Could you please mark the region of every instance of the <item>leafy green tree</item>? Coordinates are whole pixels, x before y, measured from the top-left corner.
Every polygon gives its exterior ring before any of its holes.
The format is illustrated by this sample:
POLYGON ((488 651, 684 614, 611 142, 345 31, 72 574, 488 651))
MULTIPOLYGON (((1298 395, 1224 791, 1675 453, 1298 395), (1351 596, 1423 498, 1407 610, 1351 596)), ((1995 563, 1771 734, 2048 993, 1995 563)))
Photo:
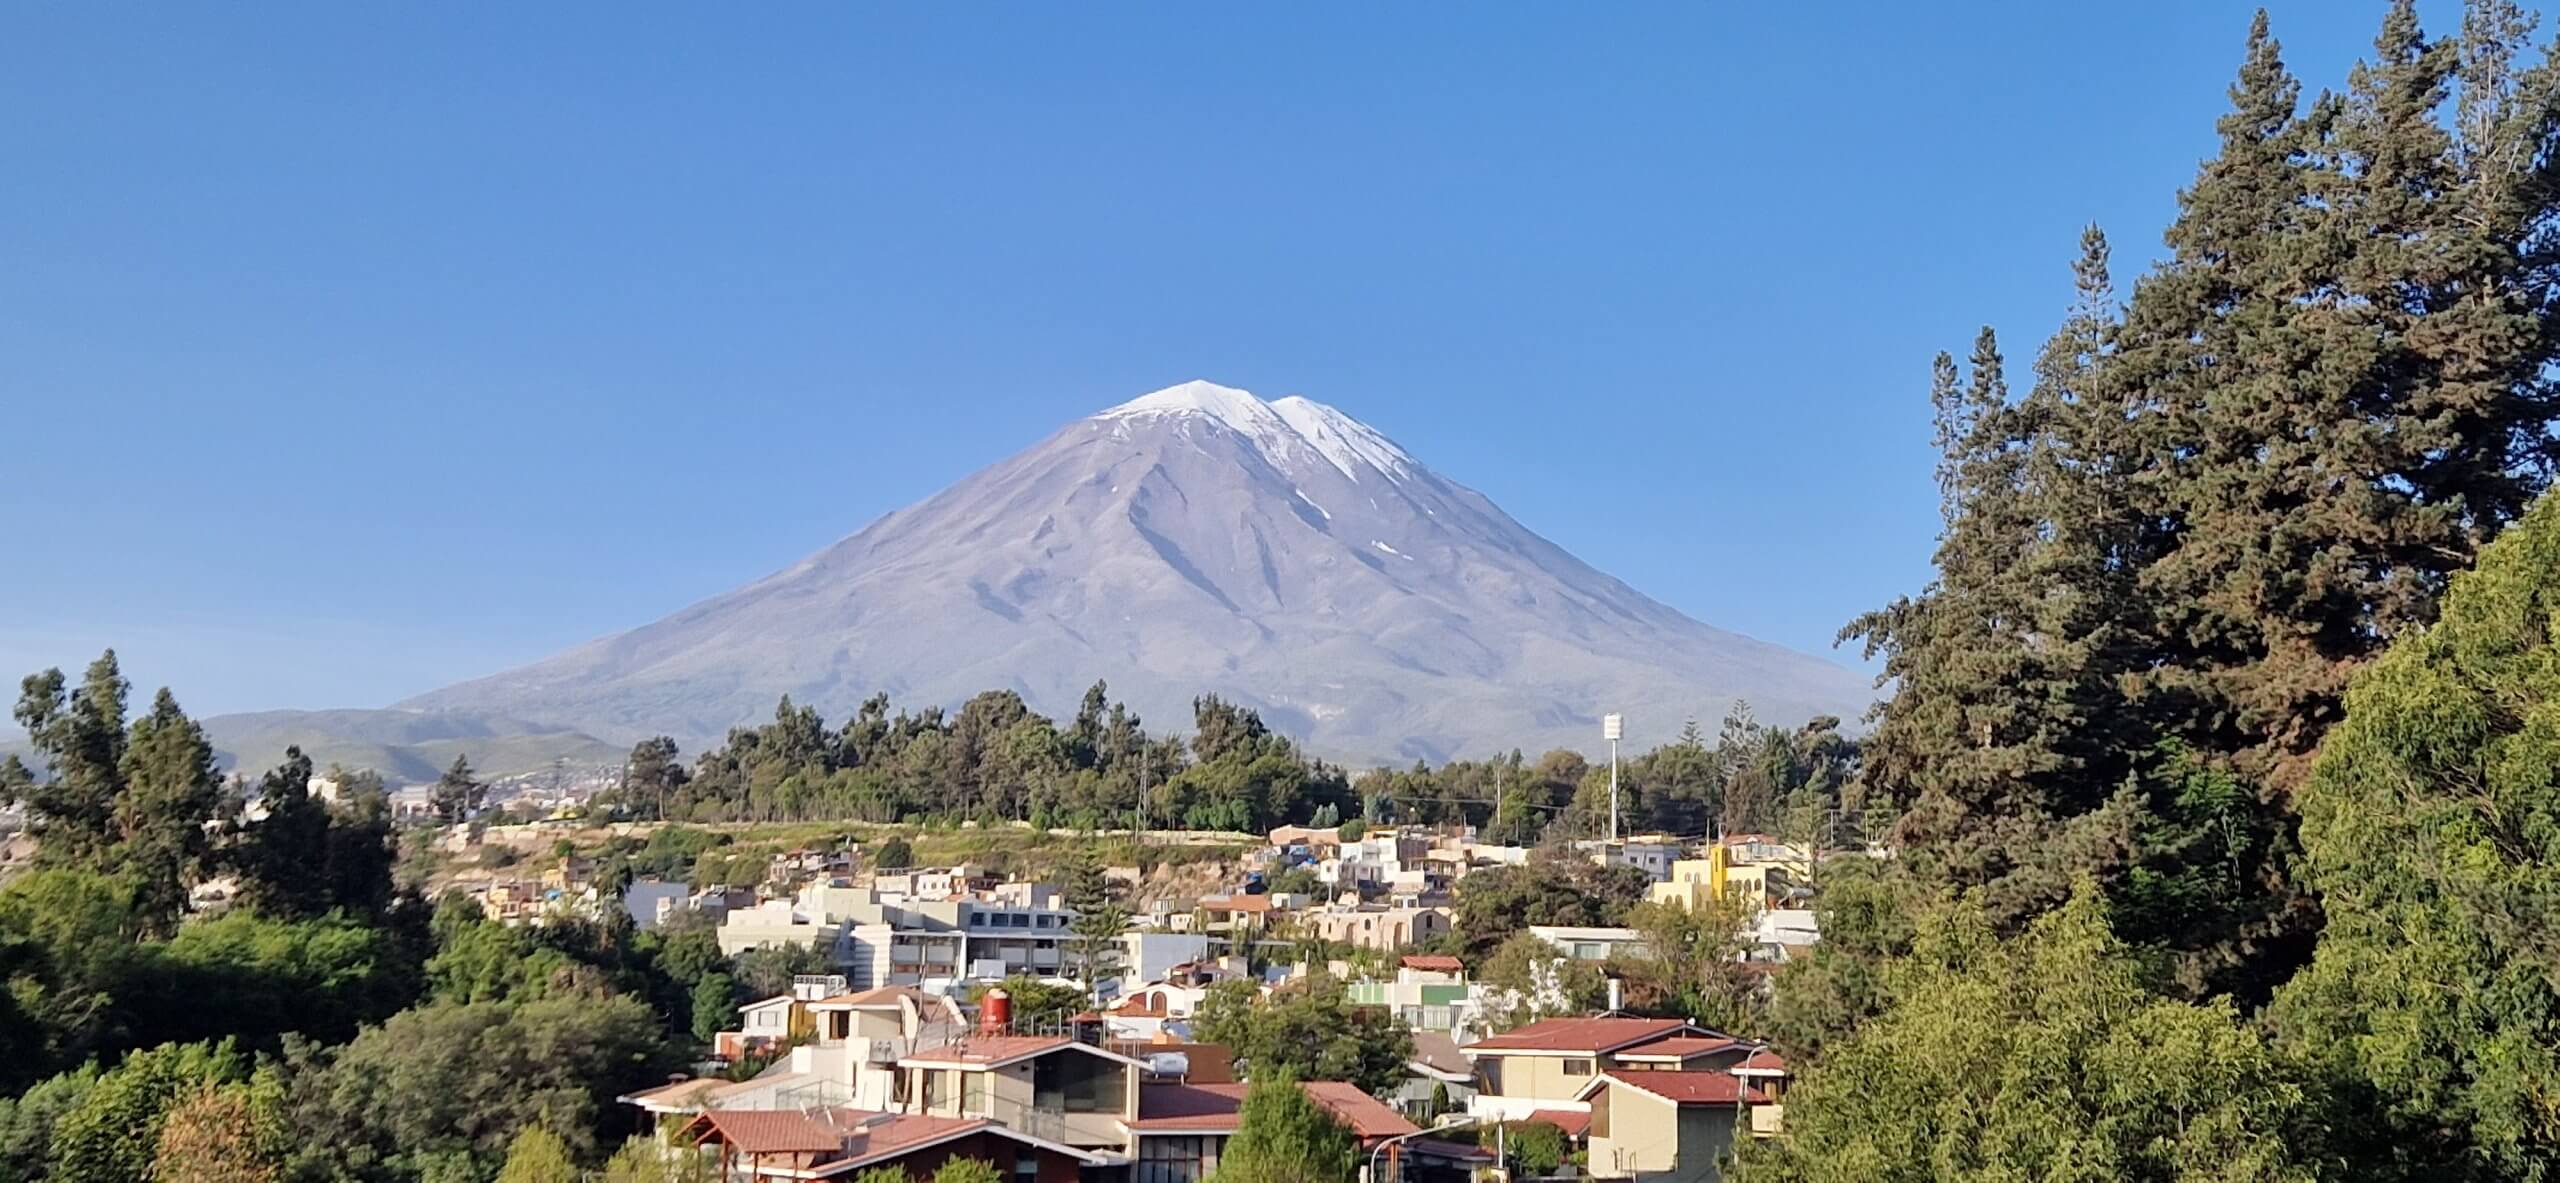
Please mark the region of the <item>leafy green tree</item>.
POLYGON ((221 797, 211 744, 165 688, 156 695, 150 711, 126 726, 127 686, 111 650, 94 662, 79 690, 69 690, 58 669, 25 678, 15 716, 48 769, 41 780, 15 770, 39 836, 38 859, 44 866, 114 873, 128 881, 146 934, 171 932, 186 908, 189 886, 203 870, 221 797))
MULTIPOLYGON (((625 1141, 606 1162, 602 1175, 603 1183, 713 1183, 713 1168, 708 1158, 700 1152, 687 1150, 674 1151, 649 1134, 635 1134, 625 1141)), ((874 1183, 871 1170, 856 1176, 855 1183, 874 1183)), ((889 1167, 898 1177, 890 1183, 906 1183, 904 1172, 889 1167)))
POLYGON ((2162 997, 2145 988, 2139 958, 2111 933, 2099 893, 2086 884, 2063 908, 2036 921, 2022 938, 2001 941, 1978 903, 1948 905, 1923 916, 1912 956, 1893 967, 1889 1005, 1855 1033, 1830 1045, 1787 1094, 1787 1137, 1745 1146, 1742 1179, 1783 1181, 2072 1178, 2189 1183, 2311 1179, 2315 1174, 2289 1135, 2305 1114, 2304 1090, 2226 999, 2199 1006, 2162 997))
POLYGON ((1306 1094, 1295 1074, 1285 1069, 1256 1074, 1245 1095, 1236 1131, 1223 1150, 1211 1183, 1351 1183, 1360 1168, 1360 1148, 1350 1129, 1306 1094))
POLYGON ((156 695, 151 710, 133 724, 124 759, 125 792, 117 804, 116 819, 121 838, 116 850, 123 874, 134 880, 147 934, 171 932, 186 909, 190 885, 203 869, 210 847, 208 832, 222 796, 212 747, 200 727, 180 710, 174 696, 164 688, 156 695))
POLYGON ((153 1160, 169 1115, 204 1088, 246 1081, 250 1065, 231 1045, 172 1044, 135 1052, 102 1076, 55 1125, 50 1142, 48 1178, 73 1183, 141 1183, 152 1178, 153 1160))
POLYGON ((1617 925, 1644 894, 1648 881, 1642 870, 1622 864, 1602 867, 1572 849, 1539 848, 1524 865, 1482 868, 1459 880, 1455 928, 1472 952, 1487 953, 1508 936, 1529 925, 1617 925))
POLYGON ((1514 933, 1478 964, 1476 979, 1500 991, 1485 1007, 1484 1018, 1492 1030, 1506 1030, 1542 1018, 1587 1015, 1606 1005, 1608 979, 1599 963, 1569 957, 1542 938, 1525 930, 1514 933))
POLYGON ((1511 1168, 1517 1175, 1546 1176, 1556 1173, 1566 1160, 1568 1145, 1560 1128, 1550 1122, 1533 1121, 1510 1124, 1505 1139, 1511 1168))
POLYGON ((162 1124, 151 1171, 154 1183, 272 1183, 282 1177, 285 1146, 280 1108, 281 1088, 269 1072, 248 1083, 201 1086, 170 1109, 162 1124))
POLYGON ((321 914, 333 906, 323 880, 326 869, 325 851, 330 820, 326 804, 310 793, 314 764, 298 747, 288 747, 285 763, 263 775, 258 796, 266 815, 247 828, 228 860, 236 871, 241 899, 248 907, 274 918, 292 919, 321 914))
POLYGON ((713 1043, 720 1032, 729 1030, 738 1017, 736 982, 726 974, 714 972, 704 975, 697 980, 690 993, 690 1031, 696 1041, 705 1045, 713 1043))
POLYGON ((1324 884, 1314 869, 1306 865, 1299 865, 1285 868, 1271 875, 1266 881, 1266 890, 1272 894, 1288 894, 1308 896, 1323 896, 1324 884))
POLYGON ((1193 1029, 1200 1041, 1228 1046, 1249 1080, 1284 1072, 1301 1079, 1351 1081, 1372 1094, 1382 1094, 1402 1084, 1413 1052, 1412 1032, 1399 1020, 1380 1009, 1352 1005, 1345 985, 1327 975, 1320 974, 1276 989, 1266 1000, 1252 981, 1230 980, 1213 985, 1194 1018, 1193 1029))
POLYGON ((128 970, 112 988, 115 1013, 131 1040, 183 1042, 235 1038, 251 1049, 273 1050, 288 1031, 331 1042, 352 1038, 361 1024, 381 1021, 415 999, 421 987, 420 969, 395 933, 343 916, 287 923, 244 911, 188 924, 171 940, 134 949, 128 970))
POLYGON ((903 836, 892 836, 877 847, 873 852, 872 863, 875 868, 881 870, 898 870, 914 866, 914 857, 911 846, 903 836))
POLYGON ((487 1002, 595 991, 603 986, 599 974, 560 949, 545 944, 533 930, 508 926, 485 918, 480 908, 466 897, 454 896, 440 903, 433 923, 437 949, 424 968, 428 993, 439 1000, 462 1003, 487 1002))
POLYGON ((476 778, 465 754, 457 754, 452 764, 431 788, 429 794, 429 805, 435 816, 445 825, 456 825, 470 819, 484 807, 488 786, 476 778))
POLYGON ((13 1099, 0 1099, 0 1179, 10 1183, 36 1183, 46 1177, 54 1134, 64 1116, 80 1107, 87 1094, 99 1083, 102 1073, 94 1061, 80 1068, 44 1079, 13 1099))
POLYGON ((937 1168, 931 1178, 932 1183, 1004 1183, 1005 1176, 993 1163, 978 1158, 958 1157, 947 1160, 937 1168))
POLYGON ((581 1176, 562 1138, 540 1125, 531 1125, 518 1132, 510 1143, 504 1164, 497 1176, 497 1183, 577 1183, 581 1176))
POLYGON ((636 743, 628 756, 619 790, 620 803, 629 814, 665 821, 678 794, 692 778, 678 759, 679 747, 671 737, 659 736, 636 743))
POLYGON ((1631 910, 1627 924, 1642 935, 1646 955, 1628 960, 1618 967, 1634 988, 1630 999, 1639 1009, 1685 1018, 1711 1029, 1730 1031, 1758 1030, 1762 979, 1757 969, 1742 960, 1751 945, 1747 932, 1747 918, 1738 904, 1713 899, 1692 910, 1675 904, 1643 903, 1631 910))
POLYGON ((786 942, 747 950, 734 958, 734 975, 751 998, 764 999, 788 993, 796 976, 831 973, 836 970, 833 954, 818 941, 804 943, 786 942))
MULTIPOLYGON (((1005 990, 1009 998, 1013 1025, 1024 1030, 1053 1030, 1090 1005, 1090 998, 1086 991, 1071 986, 1053 985, 1034 977, 1015 975, 994 984, 1005 990)), ((987 987, 972 991, 972 1001, 982 1002, 987 987)))
POLYGON ((1829 872, 1816 905, 1823 938, 1807 954, 1792 959, 1778 971, 1763 1029, 1789 1059, 1811 1060, 1885 1008, 1889 1000, 1887 980, 1892 963, 1910 954, 1913 937, 1912 879, 1869 869, 1829 872))
POLYGON ((2560 649, 2552 640, 2560 615, 2560 502, 2548 498, 2483 554, 2479 570, 2456 579, 2436 627, 2405 638, 2358 681, 2301 797, 2305 864, 2328 917, 2313 963, 2278 998, 2277 1025, 2358 1107, 2334 1126, 2359 1133, 2371 1178, 2522 1179, 2560 1175, 2560 1128, 2551 1121, 2550 1099, 2560 1091, 2560 846, 2560 649))
POLYGON ((123 796, 129 682, 123 677, 114 651, 108 650, 89 666, 79 689, 70 689, 61 671, 54 669, 26 677, 14 715, 47 771, 42 778, 27 777, 20 766, 24 794, 39 841, 38 858, 46 866, 103 869, 120 837, 115 818, 119 798, 123 796))
POLYGON ((1105 902, 1087 909, 1080 910, 1070 925, 1069 953, 1079 976, 1090 990, 1119 974, 1122 968, 1122 937, 1131 924, 1131 913, 1116 903, 1105 902))
POLYGON ((559 1134, 575 1158, 622 1138, 634 1120, 615 1097, 663 1083, 685 1060, 665 1039, 660 1019, 636 999, 617 996, 560 996, 515 1003, 432 1003, 402 1012, 339 1048, 288 1047, 288 1111, 297 1174, 306 1169, 368 1177, 417 1173, 456 1156, 494 1165, 522 1129, 538 1124, 559 1134))
POLYGON ((1935 387, 1948 515, 1931 587, 1853 625, 1899 686, 1869 743, 1865 790, 1897 807, 1907 865, 1939 884, 1979 888, 2005 930, 2055 906, 2088 874, 2119 900, 2122 932, 2170 957, 2182 994, 2262 1000, 2306 958, 2318 911, 2292 875, 2296 793, 2352 675, 2395 637, 2429 624, 2444 586, 2544 488, 2555 466, 2555 259, 2539 245, 2560 200, 2536 164, 2560 120, 2552 62, 2519 65, 2527 26, 2511 3, 2481 0, 2459 39, 2426 37, 2409 2, 2389 6, 2372 56, 2341 93, 2306 104, 2263 15, 2253 24, 2214 154, 2183 194, 2164 260, 2140 278, 2120 308, 2106 285, 2104 240, 2084 241, 2079 299, 2022 401, 2007 396, 1994 349, 1977 349, 1970 380, 1944 360, 1935 387))

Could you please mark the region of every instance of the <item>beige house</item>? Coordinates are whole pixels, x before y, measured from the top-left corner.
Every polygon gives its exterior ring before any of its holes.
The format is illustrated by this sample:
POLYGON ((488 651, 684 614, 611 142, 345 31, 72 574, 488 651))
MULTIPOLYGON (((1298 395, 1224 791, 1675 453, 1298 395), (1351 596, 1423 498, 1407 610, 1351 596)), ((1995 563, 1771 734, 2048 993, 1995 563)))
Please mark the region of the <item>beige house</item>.
POLYGON ((1430 941, 1451 931, 1450 911, 1439 908, 1392 908, 1310 912, 1299 918, 1309 932, 1322 939, 1391 953, 1430 941))
POLYGON ((1743 1078, 1727 1071, 1605 1073, 1593 1078, 1576 1096, 1590 1111, 1587 1141, 1589 1173, 1598 1178, 1636 1180, 1640 1183, 1715 1183, 1720 1180, 1739 1131, 1748 1131, 1753 1108, 1767 1098, 1743 1078))
MULTIPOLYGON (((1723 1039, 1720 1035, 1681 1020, 1614 1017, 1543 1019, 1460 1049, 1473 1065, 1480 1084, 1469 1111, 1480 1119, 1518 1121, 1541 1109, 1580 1110, 1586 1108, 1581 1096, 1594 1078, 1608 1071, 1634 1067, 1622 1058, 1645 1047, 1666 1042, 1723 1039)), ((1674 1044, 1679 1053, 1691 1050, 1674 1044)))
POLYGON ((1140 1082, 1148 1066, 1139 1060, 1061 1035, 980 1035, 914 1051, 897 1061, 903 1077, 902 1111, 941 1116, 988 1118, 1039 1137, 1077 1147, 1118 1147, 1127 1141, 1120 1122, 1137 1111, 1140 1082))

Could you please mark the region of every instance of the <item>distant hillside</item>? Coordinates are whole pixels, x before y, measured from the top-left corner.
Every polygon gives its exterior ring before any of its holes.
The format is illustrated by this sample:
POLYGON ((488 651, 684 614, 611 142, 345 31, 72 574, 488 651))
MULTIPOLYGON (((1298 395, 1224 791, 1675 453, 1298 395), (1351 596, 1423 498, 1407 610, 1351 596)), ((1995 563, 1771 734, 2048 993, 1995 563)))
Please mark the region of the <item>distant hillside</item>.
MULTIPOLYGON (((628 750, 572 729, 513 718, 456 712, 351 709, 308 711, 270 711, 207 717, 203 722, 222 768, 253 773, 280 764, 288 747, 299 746, 323 769, 332 764, 377 771, 393 787, 434 781, 459 753, 466 756, 484 779, 538 771, 558 760, 573 765, 620 764, 628 750)), ((0 742, 0 752, 33 759, 21 732, 0 742)))

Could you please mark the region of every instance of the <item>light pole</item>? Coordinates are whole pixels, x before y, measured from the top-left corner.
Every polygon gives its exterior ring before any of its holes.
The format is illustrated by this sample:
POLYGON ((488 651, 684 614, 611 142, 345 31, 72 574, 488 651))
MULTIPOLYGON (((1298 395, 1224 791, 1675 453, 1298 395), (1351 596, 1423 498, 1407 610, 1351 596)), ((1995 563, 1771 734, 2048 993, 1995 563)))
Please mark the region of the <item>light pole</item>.
POLYGON ((1623 731, 1621 715, 1613 713, 1603 716, 1604 737, 1610 746, 1609 819, 1608 840, 1614 844, 1619 838, 1619 817, 1618 750, 1623 731))
POLYGON ((1379 1156, 1390 1146, 1411 1139, 1434 1133, 1444 1132, 1475 1124, 1479 1119, 1470 1114, 1449 1114, 1442 1117, 1432 1126, 1383 1139, 1370 1151, 1363 1178, 1366 1183, 1382 1183, 1377 1174, 1379 1156))

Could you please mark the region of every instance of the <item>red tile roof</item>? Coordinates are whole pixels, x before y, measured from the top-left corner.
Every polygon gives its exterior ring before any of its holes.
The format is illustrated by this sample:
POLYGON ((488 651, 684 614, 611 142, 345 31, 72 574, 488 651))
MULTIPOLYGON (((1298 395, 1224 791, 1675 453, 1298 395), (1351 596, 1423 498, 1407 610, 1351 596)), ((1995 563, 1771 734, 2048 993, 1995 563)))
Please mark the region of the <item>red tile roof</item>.
POLYGON ((1579 1052, 1595 1054, 1695 1031, 1686 1021, 1670 1019, 1612 1018, 1564 1018, 1538 1021, 1465 1047, 1466 1052, 1579 1052))
POLYGON ((1739 1063, 1732 1066, 1734 1070, 1747 1070, 1777 1072, 1783 1073, 1786 1069, 1786 1062, 1778 1053, 1760 1049, 1739 1063))
POLYGON ((1747 1099, 1753 1103, 1765 1102, 1766 1098, 1758 1089, 1747 1089, 1742 1079, 1722 1071, 1699 1072, 1637 1072, 1605 1074, 1598 1079, 1609 1080, 1684 1105, 1735 1104, 1747 1099))
POLYGON ((1402 966, 1419 970, 1439 972, 1464 972, 1464 964, 1458 957, 1447 955, 1407 955, 1401 958, 1402 966))
MULTIPOLYGON (((1229 1132, 1237 1127, 1247 1084, 1153 1084, 1141 1086, 1138 1118, 1125 1124, 1146 1133, 1229 1132)), ((1300 1084, 1308 1096, 1339 1119, 1364 1141, 1412 1133, 1420 1129, 1393 1109, 1347 1082, 1311 1081, 1300 1084)))
POLYGON ((872 1121, 862 1126, 848 1142, 847 1167, 858 1166, 897 1156, 921 1146, 997 1124, 984 1118, 976 1118, 903 1114, 872 1121))
POLYGON ((921 1005, 928 1001, 928 996, 913 987, 899 986, 883 986, 863 991, 832 996, 817 1001, 811 1006, 846 1006, 858 1008, 897 1008, 901 999, 913 999, 921 1005))
POLYGON ((1740 1040, 1726 1037, 1675 1036, 1617 1050, 1614 1054, 1622 1058, 1667 1059, 1685 1059, 1740 1047, 1740 1040))
POLYGON ((697 1144, 714 1140, 744 1154, 833 1152, 844 1146, 844 1133, 797 1110, 714 1110, 704 1112, 685 1127, 697 1144))
POLYGON ((1075 1045, 1075 1041, 1065 1036, 1019 1035, 976 1036, 943 1044, 917 1048, 904 1057, 904 1061, 991 1067, 1075 1045))
POLYGON ((1536 1109, 1529 1114, 1524 1123, 1545 1123, 1555 1126, 1568 1137, 1580 1137, 1587 1133, 1592 1121, 1592 1114, 1586 1110, 1536 1109))

